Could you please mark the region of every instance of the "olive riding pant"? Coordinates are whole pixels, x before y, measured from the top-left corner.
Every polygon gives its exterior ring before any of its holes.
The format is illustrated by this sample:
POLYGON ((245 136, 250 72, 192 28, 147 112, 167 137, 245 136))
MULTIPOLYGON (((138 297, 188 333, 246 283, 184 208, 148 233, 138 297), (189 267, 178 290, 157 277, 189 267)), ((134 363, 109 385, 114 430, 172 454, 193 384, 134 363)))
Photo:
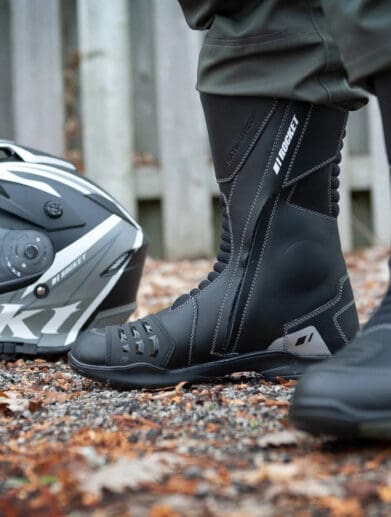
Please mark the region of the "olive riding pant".
POLYGON ((197 88, 202 92, 229 95, 255 95, 284 98, 340 106, 350 109, 357 109, 368 101, 364 90, 371 91, 371 76, 391 66, 391 0, 179 0, 188 24, 195 29, 208 31, 200 54, 197 88))

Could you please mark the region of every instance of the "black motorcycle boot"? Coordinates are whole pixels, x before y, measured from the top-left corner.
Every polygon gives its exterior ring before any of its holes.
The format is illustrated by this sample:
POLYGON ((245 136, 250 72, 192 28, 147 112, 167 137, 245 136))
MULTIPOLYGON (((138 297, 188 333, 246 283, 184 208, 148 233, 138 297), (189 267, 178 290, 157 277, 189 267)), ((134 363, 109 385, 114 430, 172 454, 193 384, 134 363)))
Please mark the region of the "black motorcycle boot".
MULTIPOLYGON (((342 437, 360 436, 374 438, 391 438, 391 283, 382 302, 382 303, 357 337, 344 349, 326 364, 316 366, 310 369, 299 383, 296 390, 290 412, 291 421, 298 427, 316 434, 329 434, 342 437)), ((385 140, 389 163, 391 164, 391 69, 373 77, 373 87, 378 98, 382 114, 385 140)))
POLYGON ((217 178, 224 207, 221 244, 214 270, 200 286, 175 301, 172 306, 158 313, 128 324, 84 333, 73 347, 69 356, 70 364, 83 375, 129 387, 161 387, 183 381, 195 383, 214 379, 233 372, 250 370, 262 373, 267 379, 299 377, 308 365, 329 357, 351 339, 358 329, 358 321, 350 283, 340 245, 337 226, 339 161, 347 113, 338 109, 306 103, 250 97, 231 97, 203 94, 202 98, 217 178))
POLYGON ((297 385, 290 410, 290 419, 295 426, 316 435, 327 434, 343 438, 363 437, 370 438, 391 438, 391 288, 389 288, 385 297, 379 308, 355 339, 326 363, 311 367, 297 385))

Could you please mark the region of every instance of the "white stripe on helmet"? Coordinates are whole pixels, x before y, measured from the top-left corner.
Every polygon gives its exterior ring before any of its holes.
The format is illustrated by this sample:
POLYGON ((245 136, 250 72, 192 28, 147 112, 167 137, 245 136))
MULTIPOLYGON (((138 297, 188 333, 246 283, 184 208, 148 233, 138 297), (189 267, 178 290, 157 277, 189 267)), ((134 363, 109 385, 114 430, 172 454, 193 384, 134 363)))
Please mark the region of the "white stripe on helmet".
POLYGON ((23 178, 12 172, 12 169, 2 167, 0 170, 0 178, 2 181, 15 183, 19 184, 40 190, 56 197, 61 197, 59 193, 53 188, 45 182, 34 180, 30 180, 23 178))

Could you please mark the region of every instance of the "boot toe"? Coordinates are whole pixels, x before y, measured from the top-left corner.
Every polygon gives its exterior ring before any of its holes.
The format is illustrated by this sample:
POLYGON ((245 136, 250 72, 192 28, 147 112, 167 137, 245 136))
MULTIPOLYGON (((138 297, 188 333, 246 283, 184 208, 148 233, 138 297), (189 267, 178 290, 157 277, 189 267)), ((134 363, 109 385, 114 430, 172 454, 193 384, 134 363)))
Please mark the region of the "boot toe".
POLYGON ((321 364, 309 369, 297 385, 290 410, 290 418, 294 425, 300 429, 316 434, 328 434, 348 438, 363 435, 365 426, 377 421, 391 422, 391 407, 389 402, 391 398, 391 386, 389 380, 389 373, 384 368, 376 368, 367 364, 358 364, 352 365, 340 364, 338 356, 327 364, 321 364))
MULTIPOLYGON (((349 412, 341 400, 341 392, 339 392, 340 380, 345 385, 349 384, 345 376, 335 372, 329 372, 322 369, 315 368, 311 368, 300 380, 297 385, 289 412, 289 417, 291 421, 298 429, 309 432, 315 435, 326 434, 345 436, 353 435, 355 426, 349 425, 349 412)), ((344 393, 343 398, 349 398, 349 393, 344 393)), ((348 389, 351 391, 351 385, 348 389)))
POLYGON ((107 345, 105 333, 104 329, 92 329, 81 334, 76 342, 72 346, 70 354, 73 359, 80 363, 93 366, 103 366, 107 364, 107 345))
POLYGON ((323 404, 327 403, 344 406, 354 411, 376 411, 389 406, 391 395, 391 384, 389 380, 389 366, 391 362, 391 349, 389 345, 389 336, 380 330, 368 334, 360 334, 354 340, 331 359, 311 367, 298 383, 293 400, 293 405, 300 405, 309 400, 317 400, 323 404))

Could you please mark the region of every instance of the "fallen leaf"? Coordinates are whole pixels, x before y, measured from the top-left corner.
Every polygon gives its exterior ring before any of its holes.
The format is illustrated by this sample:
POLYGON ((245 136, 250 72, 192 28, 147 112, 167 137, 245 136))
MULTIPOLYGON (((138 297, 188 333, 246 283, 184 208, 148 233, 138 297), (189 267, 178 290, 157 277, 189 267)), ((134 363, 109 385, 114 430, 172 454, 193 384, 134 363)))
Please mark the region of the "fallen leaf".
POLYGON ((358 473, 360 470, 360 466, 355 464, 345 464, 347 465, 343 465, 339 471, 340 476, 341 475, 348 476, 358 473))
POLYGON ((276 382, 277 382, 288 387, 294 387, 297 383, 297 381, 293 379, 286 379, 282 377, 277 376, 276 378, 276 382))
POLYGON ((378 469, 383 462, 390 457, 391 453, 391 449, 385 449, 379 453, 373 458, 370 460, 366 462, 365 467, 369 470, 373 470, 378 469))
POLYGON ((307 438, 305 434, 297 431, 289 430, 285 430, 283 431, 266 434, 266 435, 258 439, 257 443, 261 447, 265 447, 272 446, 276 447, 281 446, 291 446, 296 445, 301 442, 307 438))
POLYGON ((229 399, 228 401, 228 405, 233 406, 244 406, 245 404, 245 402, 243 400, 239 399, 229 399))
POLYGON ((127 489, 137 489, 146 484, 159 482, 164 476, 171 473, 184 462, 181 457, 165 453, 153 453, 151 455, 135 459, 121 459, 114 463, 103 467, 94 473, 81 480, 82 491, 98 496, 106 489, 116 493, 121 493, 127 489))
POLYGON ((265 495, 265 497, 272 499, 280 495, 284 495, 289 494, 295 496, 300 496, 308 498, 317 498, 321 497, 335 496, 336 492, 336 486, 327 484, 314 479, 306 479, 304 480, 289 480, 289 482, 284 482, 279 484, 275 484, 270 487, 265 495))
POLYGON ((391 503, 391 486, 383 486, 378 488, 378 493, 381 500, 385 503, 391 503))
POLYGON ((268 407, 272 406, 281 407, 288 407, 290 404, 290 402, 285 400, 278 400, 266 399, 263 403, 264 405, 268 407))
POLYGON ((34 401, 30 399, 26 399, 18 396, 18 394, 12 391, 8 391, 4 392, 0 392, 0 411, 6 412, 17 413, 22 413, 26 411, 34 411, 41 406, 40 402, 34 401))
POLYGON ((189 385, 190 384, 186 381, 183 381, 179 383, 175 386, 175 392, 178 394, 180 394, 184 391, 183 390, 184 387, 189 385))
POLYGON ((318 498, 317 501, 330 511, 331 517, 364 517, 363 511, 359 501, 357 499, 353 498, 344 499, 333 496, 329 496, 331 497, 318 498))
POLYGON ((298 466, 294 464, 289 464, 275 463, 273 464, 261 464, 257 470, 246 471, 234 474, 233 478, 250 486, 255 486, 265 480, 268 480, 272 482, 283 482, 292 480, 301 472, 298 466))
POLYGON ((149 517, 181 517, 180 514, 175 511, 170 507, 166 505, 162 505, 158 504, 152 507, 149 512, 149 517))

